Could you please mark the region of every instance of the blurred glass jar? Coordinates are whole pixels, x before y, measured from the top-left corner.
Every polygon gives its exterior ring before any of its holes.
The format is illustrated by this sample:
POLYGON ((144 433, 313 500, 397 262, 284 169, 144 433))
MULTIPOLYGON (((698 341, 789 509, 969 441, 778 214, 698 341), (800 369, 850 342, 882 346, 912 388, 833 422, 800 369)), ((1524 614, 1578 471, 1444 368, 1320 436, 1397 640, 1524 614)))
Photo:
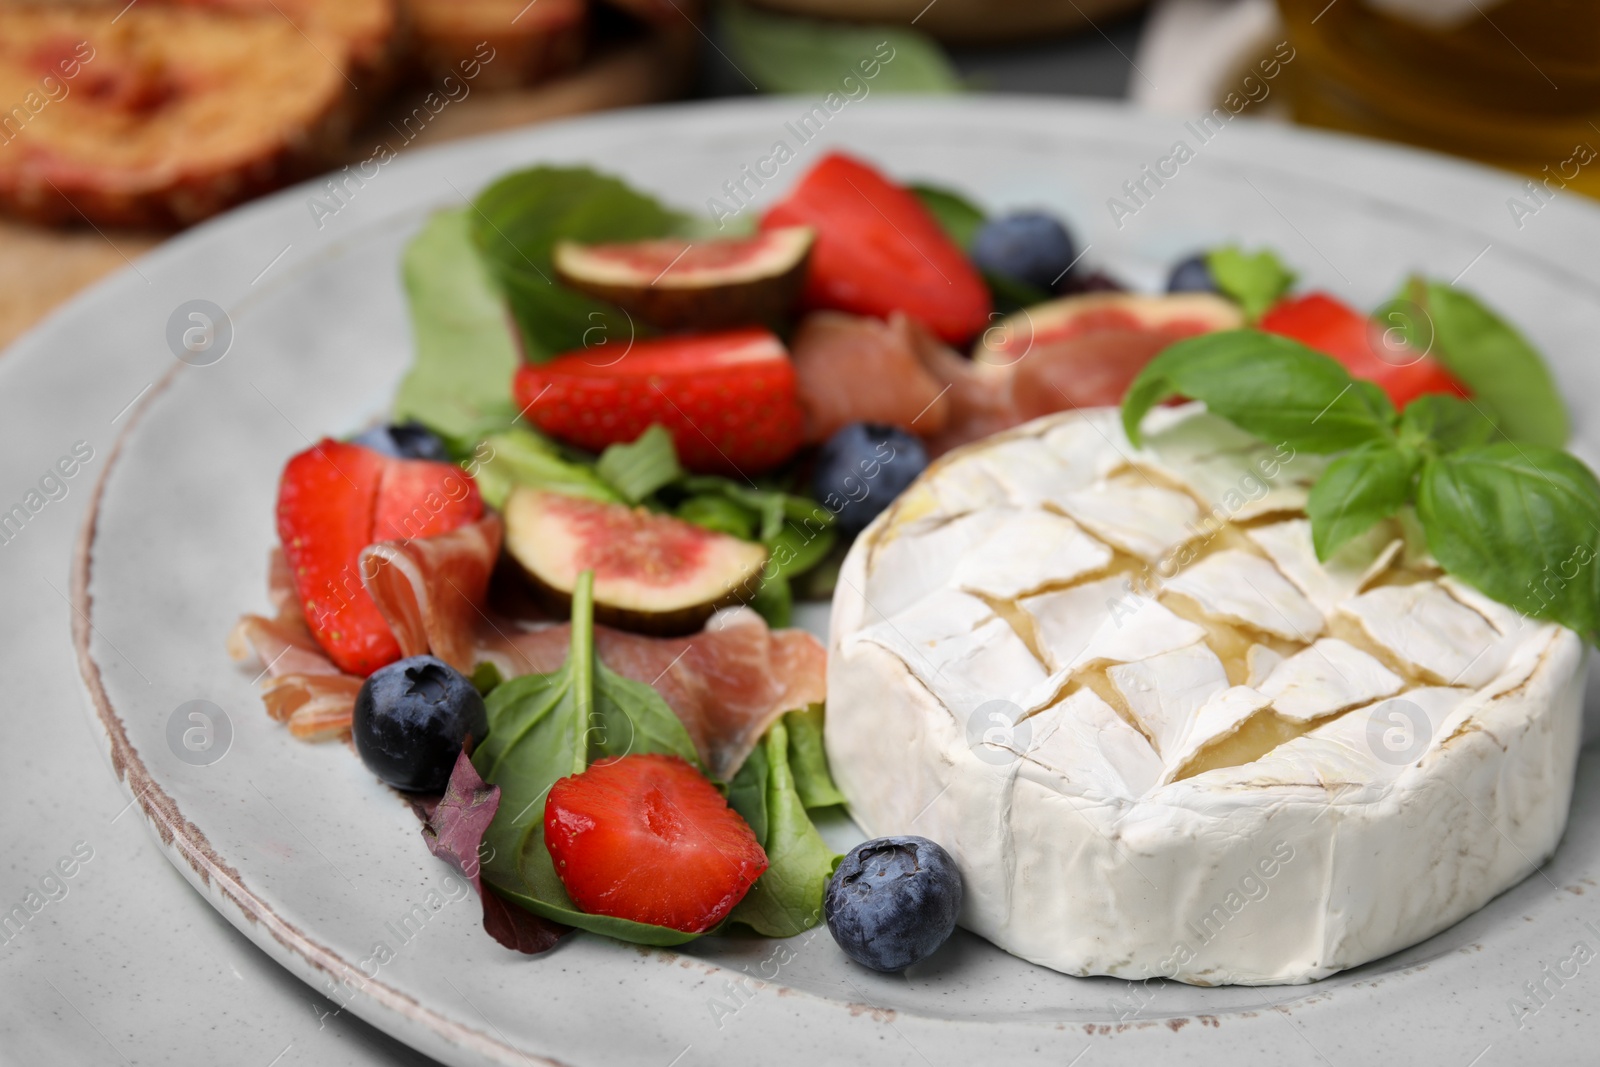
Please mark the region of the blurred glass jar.
POLYGON ((1467 156, 1546 180, 1550 188, 1569 186, 1600 196, 1600 3, 1595 0, 1313 0, 1278 0, 1299 60, 1289 68, 1291 104, 1297 121, 1410 143, 1467 156))

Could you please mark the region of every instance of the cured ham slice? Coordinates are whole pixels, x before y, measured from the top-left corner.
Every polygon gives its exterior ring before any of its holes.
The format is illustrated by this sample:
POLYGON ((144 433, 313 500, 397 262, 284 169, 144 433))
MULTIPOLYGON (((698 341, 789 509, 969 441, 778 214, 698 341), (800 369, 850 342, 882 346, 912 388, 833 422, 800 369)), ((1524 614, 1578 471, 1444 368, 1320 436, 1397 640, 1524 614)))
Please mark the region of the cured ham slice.
POLYGON ((407 657, 430 652, 461 672, 470 674, 475 664, 473 639, 495 561, 499 556, 503 527, 499 516, 491 513, 478 521, 430 538, 378 542, 360 552, 362 581, 400 645, 402 655, 407 657))
MULTIPOLYGON (((474 523, 432 538, 381 542, 362 551, 362 573, 367 587, 406 656, 430 652, 461 670, 471 672, 475 662, 474 636, 492 568, 499 552, 502 527, 498 516, 490 514, 474 523)), ((355 699, 364 679, 341 672, 325 654, 307 629, 283 552, 274 549, 269 570, 269 597, 278 612, 274 618, 247 614, 238 621, 227 642, 231 657, 239 661, 254 659, 262 665, 262 699, 270 717, 286 723, 292 735, 303 740, 327 740, 349 733, 355 699)))
POLYGON ((820 311, 807 315, 798 328, 791 349, 807 423, 807 440, 819 443, 850 422, 869 422, 896 426, 913 433, 925 435, 942 432, 949 417, 949 405, 940 382, 923 367, 915 353, 905 316, 898 313, 890 322, 832 311, 820 311))
POLYGON ((1015 368, 1009 362, 987 359, 969 359, 952 349, 920 323, 897 313, 893 321, 899 319, 922 368, 938 382, 948 406, 948 419, 941 430, 918 429, 925 435, 930 456, 936 457, 952 449, 1016 425, 1025 420, 1018 410, 1013 391, 1015 368))
MULTIPOLYGON (((702 632, 685 638, 651 638, 596 625, 595 646, 599 661, 625 677, 653 686, 684 724, 709 774, 728 781, 774 720, 784 712, 824 701, 825 649, 811 634, 796 630, 770 631, 761 617, 747 607, 719 611, 702 632)), ((490 627, 478 654, 496 663, 506 675, 553 672, 564 663, 570 645, 569 626, 562 624, 516 633, 490 627)))

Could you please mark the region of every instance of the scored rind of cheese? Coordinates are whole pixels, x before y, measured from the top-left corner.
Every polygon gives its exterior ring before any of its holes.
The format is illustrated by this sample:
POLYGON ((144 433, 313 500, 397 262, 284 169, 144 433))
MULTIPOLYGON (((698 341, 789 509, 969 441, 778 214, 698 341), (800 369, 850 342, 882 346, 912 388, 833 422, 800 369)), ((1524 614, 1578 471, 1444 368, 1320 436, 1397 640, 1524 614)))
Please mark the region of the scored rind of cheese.
MULTIPOLYGON (((1179 480, 1181 465, 1133 448, 1115 431, 1115 411, 1052 416, 949 454, 870 526, 845 558, 836 594, 829 654, 826 744, 834 775, 860 827, 871 835, 914 833, 939 841, 958 862, 967 889, 960 924, 1016 955, 1066 973, 1209 984, 1305 983, 1407 947, 1457 921, 1530 873, 1552 852, 1565 824, 1576 762, 1586 650, 1574 633, 1552 624, 1516 622, 1445 583, 1425 556, 1376 544, 1366 566, 1306 585, 1265 545, 1213 567, 1270 567, 1329 624, 1300 641, 1211 614, 1176 616, 1160 602, 1192 567, 1251 546, 1250 532, 1304 519, 1291 515, 1221 532, 1200 528, 1176 549, 1144 563, 1106 532, 1140 471, 1209 515, 1203 491, 1179 480), (1101 528, 1078 524, 1114 554, 1104 571, 1041 562, 1037 584, 1009 563, 982 597, 960 589, 956 574, 984 573, 990 564, 965 557, 1028 509, 1072 517, 1094 510, 1101 528), (862 601, 882 549, 899 538, 920 539, 983 511, 1002 518, 953 550, 960 559, 901 569, 891 583, 900 610, 884 620, 862 601), (1060 457, 1067 470, 1097 472, 1092 485, 1069 473, 1061 493, 1042 480, 1005 471, 1038 450, 997 444, 1025 438, 1074 451, 1060 457), (1206 651, 1247 684, 1218 688, 1206 651), (1046 592, 1005 599, 1004 591, 1026 587, 1046 592), (1486 650, 1453 646, 1481 637, 1486 650), (968 485, 943 486, 951 470, 968 485)), ((1226 484, 1226 469, 1191 439, 1211 485, 1226 484)), ((1150 423, 1170 427, 1197 414, 1194 407, 1153 412, 1150 423)))
POLYGON ((1166 590, 1188 597, 1208 615, 1287 639, 1308 642, 1316 638, 1325 625, 1324 617, 1269 561, 1236 549, 1227 549, 1208 556, 1179 571, 1166 582, 1166 590))

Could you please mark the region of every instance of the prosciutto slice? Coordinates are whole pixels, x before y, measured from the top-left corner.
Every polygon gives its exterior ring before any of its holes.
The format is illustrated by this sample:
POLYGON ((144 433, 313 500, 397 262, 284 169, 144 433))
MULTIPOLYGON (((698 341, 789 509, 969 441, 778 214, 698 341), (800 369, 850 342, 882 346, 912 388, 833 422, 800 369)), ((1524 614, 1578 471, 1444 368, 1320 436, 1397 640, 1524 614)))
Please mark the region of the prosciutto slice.
MULTIPOLYGON (((699 634, 681 638, 654 638, 596 626, 595 646, 598 659, 616 673, 654 687, 682 721, 710 775, 730 780, 771 723, 783 713, 825 700, 825 649, 811 634, 796 630, 771 631, 757 613, 745 607, 719 611, 699 634)), ((492 661, 507 675, 553 672, 564 663, 570 645, 569 626, 561 623, 519 633, 489 626, 479 656, 492 661)))
POLYGON ((475 664, 473 635, 479 622, 493 566, 499 554, 503 528, 500 518, 492 513, 477 521, 433 538, 381 541, 362 550, 360 557, 363 582, 407 657, 430 652, 461 672, 470 674, 475 664))
MULTIPOLYGON (((499 517, 491 514, 463 528, 430 538, 381 542, 363 551, 362 571, 367 587, 407 656, 429 652, 468 673, 475 663, 474 634, 493 565, 499 551, 502 527, 499 517)), ((306 626, 282 552, 274 549, 269 570, 269 595, 277 616, 244 615, 229 636, 229 654, 238 661, 256 660, 262 667, 261 681, 263 701, 271 718, 286 723, 292 735, 305 741, 341 737, 349 732, 355 699, 364 679, 343 673, 325 656, 306 626)))

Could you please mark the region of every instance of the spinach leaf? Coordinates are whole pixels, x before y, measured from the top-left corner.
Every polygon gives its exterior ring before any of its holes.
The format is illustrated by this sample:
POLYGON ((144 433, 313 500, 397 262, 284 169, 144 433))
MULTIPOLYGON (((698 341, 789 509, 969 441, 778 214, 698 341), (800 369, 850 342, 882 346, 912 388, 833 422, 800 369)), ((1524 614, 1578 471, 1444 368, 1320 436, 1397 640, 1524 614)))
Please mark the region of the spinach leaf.
POLYGON ((500 806, 483 839, 494 850, 483 866, 483 876, 503 897, 549 920, 630 941, 656 945, 682 944, 697 935, 663 927, 583 912, 573 904, 555 869, 544 839, 543 808, 550 789, 559 779, 586 770, 591 752, 613 756, 625 752, 667 752, 696 761, 686 731, 654 689, 621 679, 595 660, 593 634, 593 572, 587 570, 579 579, 573 597, 570 651, 563 667, 549 674, 521 676, 498 686, 486 701, 491 732, 473 754, 473 764, 486 781, 501 788, 500 806))
POLYGON ((719 493, 703 493, 688 497, 677 506, 675 513, 678 517, 702 527, 746 540, 754 540, 759 515, 719 493))
POLYGON ((611 444, 600 456, 596 465, 596 473, 629 503, 637 504, 658 490, 684 477, 685 472, 679 464, 671 434, 661 424, 653 424, 630 444, 611 444))
POLYGON ((1330 463, 1310 492, 1306 510, 1312 522, 1313 543, 1319 560, 1326 561, 1343 544, 1404 507, 1411 500, 1412 480, 1421 458, 1417 454, 1404 451, 1389 442, 1373 441, 1359 447, 1330 463))
POLYGON ((1206 256, 1207 267, 1219 290, 1240 305, 1248 322, 1254 323, 1291 287, 1296 277, 1272 251, 1264 249, 1254 253, 1247 253, 1235 246, 1226 246, 1209 251, 1206 256))
POLYGON ((1285 442, 1298 450, 1314 453, 1336 452, 1393 436, 1394 410, 1383 393, 1369 382, 1356 382, 1338 362, 1285 337, 1248 329, 1206 334, 1171 345, 1147 365, 1125 393, 1122 411, 1125 430, 1131 442, 1140 443, 1140 423, 1147 412, 1162 401, 1177 395, 1205 402, 1210 411, 1268 442, 1285 442))
POLYGON ((1507 438, 1555 448, 1563 447, 1570 434, 1570 418, 1549 370, 1539 353, 1518 331, 1472 295, 1447 284, 1414 278, 1407 282, 1388 314, 1414 348, 1427 352, 1463 382, 1507 438), (1410 304, 1422 310, 1420 319, 1410 308, 1410 304))
POLYGON ((1532 617, 1560 622, 1593 643, 1600 634, 1600 568, 1595 565, 1600 549, 1600 483, 1585 465, 1570 455, 1544 446, 1501 443, 1469 448, 1426 461, 1417 494, 1417 509, 1431 552, 1449 572, 1489 596, 1532 617))
POLYGON ((770 768, 764 736, 741 766, 728 786, 727 803, 744 818, 763 847, 768 835, 767 808, 767 793, 770 776, 770 768))
POLYGON ((760 839, 770 866, 730 914, 730 921, 744 923, 766 936, 791 937, 815 925, 822 917, 823 893, 840 856, 827 846, 811 821, 797 789, 790 764, 788 734, 783 718, 770 726, 762 744, 766 763, 764 834, 760 839))
POLYGON ((788 753, 797 793, 807 809, 845 804, 846 799, 834 783, 829 770, 823 742, 824 712, 822 704, 814 704, 804 709, 788 712, 784 717, 789 742, 788 753))
POLYGON ((935 219, 948 237, 964 252, 969 249, 975 236, 986 220, 985 213, 973 203, 960 194, 939 186, 923 184, 912 184, 906 187, 916 197, 935 219))
POLYGON ((504 297, 521 331, 528 360, 541 363, 562 352, 613 344, 623 351, 639 330, 622 309, 563 287, 556 279, 550 256, 557 241, 565 239, 583 243, 632 241, 668 235, 687 228, 691 220, 615 178, 586 168, 540 166, 514 173, 498 180, 477 196, 469 219, 472 239, 504 297))
POLYGON ((873 90, 893 93, 958 91, 962 84, 943 49, 928 35, 903 26, 857 25, 768 13, 745 3, 727 3, 720 7, 720 24, 737 66, 760 91, 780 93, 828 93, 820 105, 835 113, 852 100, 863 100, 873 90))
POLYGON ((517 426, 511 430, 485 438, 473 453, 476 461, 471 470, 485 502, 497 509, 502 507, 514 488, 523 486, 608 502, 619 502, 621 498, 591 467, 564 459, 554 444, 526 426, 517 426))
POLYGON ((485 433, 511 425, 518 412, 510 388, 519 360, 514 337, 490 274, 480 259, 470 237, 469 208, 437 212, 407 246, 402 258, 402 272, 416 348, 413 364, 399 388, 394 407, 396 421, 418 420, 456 445, 469 444, 485 433))

